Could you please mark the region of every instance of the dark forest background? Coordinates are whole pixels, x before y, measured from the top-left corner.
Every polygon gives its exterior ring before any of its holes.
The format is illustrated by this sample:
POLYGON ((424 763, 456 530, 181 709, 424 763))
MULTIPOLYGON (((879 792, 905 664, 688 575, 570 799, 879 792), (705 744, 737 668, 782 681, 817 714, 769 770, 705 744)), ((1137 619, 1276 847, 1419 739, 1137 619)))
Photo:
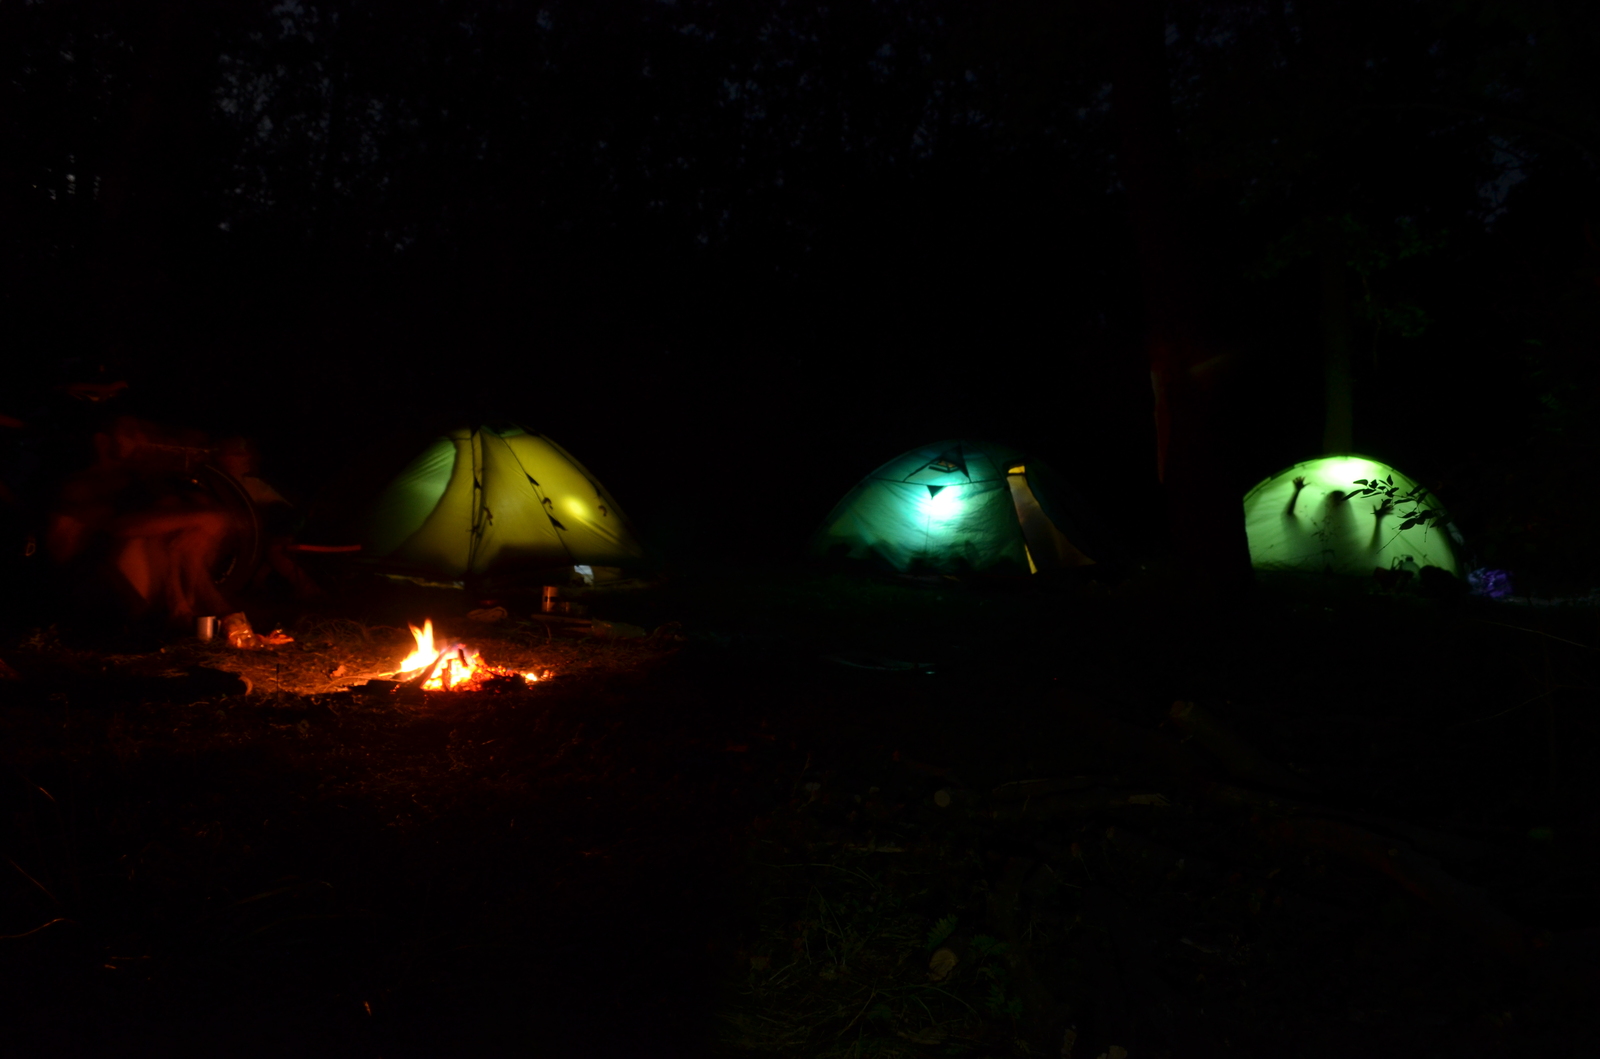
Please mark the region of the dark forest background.
MULTIPOLYGON (((1117 5, 1086 0, 860 0, 856 2, 337 0, 275 2, 6 0, 0 4, 0 338, 6 350, 3 412, 37 416, 50 385, 105 373, 130 379, 127 410, 263 440, 271 480, 315 506, 336 537, 339 513, 405 447, 396 436, 466 415, 504 414, 556 439, 592 467, 669 557, 743 559, 791 550, 853 481, 902 449, 945 436, 991 437, 1030 449, 1079 480, 1140 548, 1162 543, 1140 265, 1119 161, 1117 5)), ((1325 365, 1342 347, 1353 386, 1352 444, 1438 488, 1486 562, 1536 567, 1585 550, 1596 454, 1597 173, 1600 9, 1552 0, 1268 0, 1167 4, 1163 55, 1180 164, 1174 183, 1216 352, 1222 426, 1236 454, 1215 485, 1229 495, 1324 447, 1325 365)))

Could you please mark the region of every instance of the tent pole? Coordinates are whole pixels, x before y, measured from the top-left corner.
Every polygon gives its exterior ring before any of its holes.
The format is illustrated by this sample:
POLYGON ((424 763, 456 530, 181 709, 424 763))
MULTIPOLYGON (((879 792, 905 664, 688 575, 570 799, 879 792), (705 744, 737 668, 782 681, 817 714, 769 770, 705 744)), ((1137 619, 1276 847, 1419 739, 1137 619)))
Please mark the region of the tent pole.
POLYGON ((467 569, 469 575, 474 572, 480 542, 484 527, 484 510, 482 481, 481 430, 473 427, 469 436, 469 448, 472 464, 472 527, 470 536, 467 569))

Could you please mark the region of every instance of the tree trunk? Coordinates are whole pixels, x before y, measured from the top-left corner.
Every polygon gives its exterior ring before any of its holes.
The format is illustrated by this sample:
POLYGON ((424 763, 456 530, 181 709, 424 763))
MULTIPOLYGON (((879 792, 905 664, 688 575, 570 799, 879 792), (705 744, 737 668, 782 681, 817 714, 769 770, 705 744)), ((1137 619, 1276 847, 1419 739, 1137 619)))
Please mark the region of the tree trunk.
POLYGON ((102 346, 114 353, 131 339, 149 341, 168 327, 170 308, 162 303, 170 292, 174 228, 190 209, 185 200, 201 177, 194 167, 194 145, 209 102, 207 73, 215 48, 193 4, 184 0, 166 0, 127 20, 128 43, 136 55, 124 127, 104 172, 99 199, 103 224, 98 244, 91 256, 91 272, 101 297, 102 346))
POLYGON ((1326 221, 1319 251, 1321 274, 1321 303, 1325 415, 1322 449, 1324 454, 1349 453, 1353 444, 1353 406, 1351 342, 1347 286, 1347 268, 1336 219, 1326 221))
POLYGON ((1164 6, 1156 0, 1114 0, 1108 5, 1113 85, 1112 104, 1119 135, 1118 167, 1141 260, 1148 326, 1147 353, 1154 393, 1157 472, 1165 488, 1170 536, 1177 560, 1197 587, 1231 595, 1242 591, 1252 580, 1236 471, 1222 417, 1219 370, 1226 360, 1209 336, 1192 243, 1180 198, 1180 158, 1165 57, 1164 6))
MULTIPOLYGON (((1322 447, 1323 454, 1349 453, 1353 446, 1353 404, 1351 334, 1348 293, 1347 247, 1338 216, 1348 208, 1346 192, 1334 173, 1324 169, 1312 183, 1314 201, 1320 198, 1325 215, 1316 234, 1319 271, 1320 322, 1324 386, 1324 427, 1322 447)), ((1299 67, 1321 87, 1314 94, 1318 112, 1307 114, 1306 120, 1322 125, 1330 137, 1338 137, 1348 123, 1342 112, 1346 94, 1335 87, 1346 82, 1346 71, 1360 68, 1359 58, 1352 49, 1351 18, 1348 5, 1323 0, 1297 5, 1309 51, 1309 64, 1299 67)))

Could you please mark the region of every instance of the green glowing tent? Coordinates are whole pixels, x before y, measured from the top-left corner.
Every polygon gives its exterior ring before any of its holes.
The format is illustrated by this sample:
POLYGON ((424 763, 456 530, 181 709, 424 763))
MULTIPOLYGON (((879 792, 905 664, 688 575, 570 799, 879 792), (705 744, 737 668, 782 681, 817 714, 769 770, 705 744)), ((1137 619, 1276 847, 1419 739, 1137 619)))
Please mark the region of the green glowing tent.
POLYGON ((598 566, 623 567, 635 565, 644 554, 620 508, 601 483, 557 443, 512 425, 452 430, 432 442, 381 492, 371 509, 365 554, 393 565, 454 579, 548 567, 598 566))
POLYGON ((860 560, 901 573, 950 573, 1025 574, 1087 565, 1109 557, 1087 520, 1086 508, 1047 466, 1015 450, 990 443, 954 440, 916 448, 888 462, 869 474, 837 504, 811 542, 813 554, 827 558, 860 560))
POLYGON ((1252 562, 1257 568, 1369 576, 1375 568, 1392 568, 1410 557, 1418 567, 1433 565, 1461 577, 1456 551, 1457 534, 1440 505, 1411 479, 1381 462, 1354 455, 1335 455, 1299 463, 1263 481, 1247 493, 1243 503, 1252 562), (1438 514, 1408 526, 1415 515, 1429 510, 1438 514), (1369 487, 1378 490, 1370 496, 1359 495, 1369 487))

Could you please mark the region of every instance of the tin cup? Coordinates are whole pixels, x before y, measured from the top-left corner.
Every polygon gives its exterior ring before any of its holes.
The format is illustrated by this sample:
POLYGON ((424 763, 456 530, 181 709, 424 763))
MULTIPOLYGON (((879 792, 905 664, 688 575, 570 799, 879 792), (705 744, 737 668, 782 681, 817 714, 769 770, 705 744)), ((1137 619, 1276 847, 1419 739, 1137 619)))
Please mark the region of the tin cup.
POLYGON ((543 586, 541 611, 545 613, 559 613, 563 608, 558 599, 560 589, 556 586, 543 586))
POLYGON ((215 638, 217 626, 217 618, 213 616, 198 616, 196 620, 196 637, 202 641, 210 641, 215 638))

